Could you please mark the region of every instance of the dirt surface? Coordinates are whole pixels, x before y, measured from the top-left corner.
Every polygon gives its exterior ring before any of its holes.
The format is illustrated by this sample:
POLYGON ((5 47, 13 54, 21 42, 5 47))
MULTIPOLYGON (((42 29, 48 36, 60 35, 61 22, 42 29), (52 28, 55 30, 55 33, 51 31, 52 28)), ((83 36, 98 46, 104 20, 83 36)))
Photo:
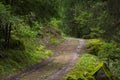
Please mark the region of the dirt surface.
POLYGON ((30 68, 22 73, 8 80, 62 80, 63 77, 73 68, 76 63, 78 58, 80 57, 80 53, 82 52, 82 48, 84 48, 85 40, 79 39, 67 38, 63 43, 57 46, 49 47, 51 46, 47 47, 52 50, 53 50, 54 54, 53 57, 49 58, 51 59, 45 60, 41 63, 39 63, 35 65, 34 65, 30 68))

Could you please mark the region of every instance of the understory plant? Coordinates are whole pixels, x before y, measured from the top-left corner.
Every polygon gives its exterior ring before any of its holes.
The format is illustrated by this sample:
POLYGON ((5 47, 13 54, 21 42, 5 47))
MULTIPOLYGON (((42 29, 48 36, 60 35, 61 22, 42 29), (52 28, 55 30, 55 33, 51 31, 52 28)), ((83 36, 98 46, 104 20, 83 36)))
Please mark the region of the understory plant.
MULTIPOLYGON (((14 28, 11 33, 10 45, 8 49, 7 50, 5 49, 0 50, 0 79, 2 79, 6 76, 8 76, 16 73, 20 71, 26 67, 34 63, 41 62, 43 59, 48 58, 54 53, 52 51, 47 49, 46 47, 39 44, 40 35, 39 37, 38 35, 39 31, 41 30, 38 30, 38 32, 34 31, 34 29, 31 29, 28 25, 23 22, 20 23, 18 23, 14 28)), ((39 27, 38 25, 37 27, 39 27)))
POLYGON ((76 65, 72 70, 64 79, 65 80, 95 80, 93 76, 88 74, 91 73, 98 64, 100 63, 97 57, 93 55, 84 53, 80 59, 78 61, 76 65))
POLYGON ((119 58, 120 60, 120 49, 118 45, 116 45, 118 44, 113 41, 109 42, 106 42, 102 40, 96 39, 91 39, 93 40, 89 40, 86 46, 89 52, 90 53, 94 55, 98 56, 98 58, 102 61, 106 62, 111 71, 115 77, 119 77, 119 80, 120 78, 119 76, 120 76, 119 74, 120 74, 119 70, 120 64, 119 58))

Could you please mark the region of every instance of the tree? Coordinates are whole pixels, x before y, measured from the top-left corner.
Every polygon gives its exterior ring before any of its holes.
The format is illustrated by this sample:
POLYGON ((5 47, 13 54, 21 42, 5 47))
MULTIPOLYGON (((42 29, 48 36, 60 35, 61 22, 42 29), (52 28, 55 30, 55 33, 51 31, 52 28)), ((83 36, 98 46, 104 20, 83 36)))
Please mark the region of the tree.
POLYGON ((119 16, 120 12, 120 6, 119 8, 120 1, 118 0, 113 1, 115 0, 107 0, 107 5, 109 17, 110 17, 112 21, 113 22, 109 24, 112 25, 107 27, 108 29, 107 28, 106 32, 105 36, 106 35, 104 38, 107 36, 107 38, 114 40, 118 42, 120 42, 119 38, 117 37, 120 37, 119 33, 120 34, 119 28, 120 30, 120 14, 119 16), (110 35, 111 35, 111 36, 110 37, 110 35))
POLYGON ((4 23, 4 25, 3 34, 5 34, 5 39, 4 37, 5 41, 4 45, 7 49, 9 46, 9 42, 11 34, 11 30, 14 28, 12 28, 15 23, 16 19, 15 21, 15 17, 17 19, 19 18, 24 19, 24 22, 30 25, 31 28, 34 23, 34 21, 39 21, 37 22, 45 23, 51 19, 49 18, 55 17, 53 16, 58 17, 58 12, 57 14, 59 6, 58 5, 60 0, 43 0, 45 1, 39 0, 0 0, 1 4, 1 16, 0 14, 1 20, 1 25, 0 25, 2 28, 4 23), (3 18, 4 17, 6 18, 3 18))
POLYGON ((0 16, 1 14, 0 19, 0 28, 3 35, 1 35, 1 38, 4 38, 4 46, 5 48, 9 47, 9 43, 10 37, 11 33, 10 35, 11 31, 11 19, 12 19, 10 10, 9 6, 7 9, 7 6, 6 6, 1 3, 0 4, 0 16))
POLYGON ((102 27, 105 26, 106 20, 107 22, 106 18, 107 18, 105 7, 106 9, 106 2, 104 2, 96 0, 71 0, 67 1, 67 0, 64 3, 64 12, 65 16, 64 14, 63 24, 64 28, 63 29, 65 33, 75 37, 82 37, 91 38, 100 37, 103 33, 104 31, 102 27))

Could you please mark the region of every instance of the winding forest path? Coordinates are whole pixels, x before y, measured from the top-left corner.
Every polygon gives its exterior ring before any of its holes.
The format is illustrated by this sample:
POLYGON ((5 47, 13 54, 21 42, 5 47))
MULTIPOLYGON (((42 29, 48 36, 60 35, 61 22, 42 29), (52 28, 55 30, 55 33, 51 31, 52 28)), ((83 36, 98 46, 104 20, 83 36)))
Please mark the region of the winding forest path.
POLYGON ((85 40, 81 39, 67 38, 63 43, 55 47, 50 47, 51 51, 52 49, 54 53, 54 56, 47 60, 46 60, 42 63, 36 65, 36 67, 31 69, 31 70, 29 69, 27 73, 27 71, 24 73, 18 76, 13 79, 13 78, 9 80, 60 80, 74 67, 76 63, 78 58, 80 57, 80 53, 81 53, 83 49, 85 44, 85 40))

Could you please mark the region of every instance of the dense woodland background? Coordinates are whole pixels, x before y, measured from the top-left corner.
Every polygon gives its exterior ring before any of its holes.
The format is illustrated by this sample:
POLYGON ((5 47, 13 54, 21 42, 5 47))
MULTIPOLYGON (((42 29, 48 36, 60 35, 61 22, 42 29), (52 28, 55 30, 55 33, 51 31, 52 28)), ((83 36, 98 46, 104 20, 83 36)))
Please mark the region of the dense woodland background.
POLYGON ((60 43, 59 39, 60 39, 64 36, 74 37, 79 38, 90 39, 88 42, 87 48, 89 49, 89 53, 90 53, 99 57, 98 58, 103 61, 109 60, 109 62, 113 64, 110 68, 114 76, 120 78, 120 60, 119 62, 120 56, 120 23, 120 0, 0 0, 0 78, 1 78, 7 75, 12 74, 33 63, 37 62, 52 55, 52 51, 46 49, 44 44, 42 43, 56 45, 60 43))

